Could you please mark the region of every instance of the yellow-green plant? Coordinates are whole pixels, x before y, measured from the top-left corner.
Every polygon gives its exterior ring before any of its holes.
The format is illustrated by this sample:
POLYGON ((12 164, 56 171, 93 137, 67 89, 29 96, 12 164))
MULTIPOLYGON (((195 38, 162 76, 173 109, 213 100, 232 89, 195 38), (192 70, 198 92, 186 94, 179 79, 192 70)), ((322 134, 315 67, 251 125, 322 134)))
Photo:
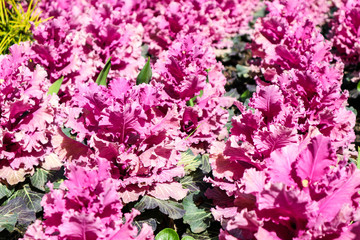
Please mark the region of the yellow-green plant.
POLYGON ((10 46, 21 42, 31 40, 32 35, 31 32, 31 27, 33 23, 36 28, 40 23, 49 20, 44 18, 44 20, 40 18, 41 11, 38 10, 37 7, 39 0, 32 0, 28 1, 26 11, 20 3, 14 0, 0 0, 0 40, 0 54, 7 53, 10 46))

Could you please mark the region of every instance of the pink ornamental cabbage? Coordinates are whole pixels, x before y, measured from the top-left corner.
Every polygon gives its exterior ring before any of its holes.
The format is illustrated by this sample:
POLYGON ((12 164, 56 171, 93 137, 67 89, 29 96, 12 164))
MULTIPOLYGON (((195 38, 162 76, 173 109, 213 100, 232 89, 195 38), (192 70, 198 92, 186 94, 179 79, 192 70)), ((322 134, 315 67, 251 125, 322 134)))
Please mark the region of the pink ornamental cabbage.
POLYGON ((250 32, 249 23, 252 19, 253 14, 261 5, 260 1, 237 0, 217 1, 192 0, 170 1, 161 1, 133 1, 132 6, 128 5, 137 15, 137 20, 143 24, 145 31, 144 42, 149 44, 149 49, 150 53, 155 54, 168 49, 172 42, 177 39, 182 35, 187 35, 193 33, 197 35, 201 35, 209 39, 213 45, 219 48, 228 47, 232 44, 229 38, 237 34, 250 32))
POLYGON ((303 71, 309 70, 312 71, 320 71, 326 67, 329 68, 329 64, 332 59, 331 53, 329 52, 331 48, 331 44, 325 41, 323 37, 310 20, 306 20, 290 22, 284 17, 270 15, 258 20, 255 26, 255 32, 253 37, 254 41, 251 46, 255 57, 261 57, 263 61, 261 65, 263 73, 270 79, 270 73, 264 72, 270 70, 279 74, 286 70, 295 69, 303 71))
MULTIPOLYGON (((214 177, 221 177, 220 173, 227 171, 233 172, 243 168, 240 174, 241 180, 236 180, 232 183, 221 179, 209 180, 226 194, 227 198, 221 197, 217 190, 208 190, 206 194, 217 203, 217 207, 212 210, 214 217, 221 222, 224 230, 220 235, 219 239, 231 239, 231 237, 246 239, 260 238, 264 236, 271 235, 275 239, 336 239, 349 234, 352 230, 351 222, 360 220, 355 211, 359 211, 358 197, 360 175, 360 171, 352 164, 348 165, 345 161, 337 162, 336 155, 329 139, 321 135, 317 136, 299 144, 292 144, 274 151, 269 158, 265 158, 262 170, 255 166, 251 167, 248 163, 241 161, 234 161, 231 167, 225 166, 219 173, 219 168, 215 168, 214 177)), ((360 232, 354 226, 354 234, 359 238, 360 232)), ((216 162, 212 162, 213 167, 216 162)))
MULTIPOLYGON (((325 135, 331 137, 336 144, 337 148, 346 148, 355 138, 353 129, 355 122, 355 115, 350 111, 345 109, 346 101, 348 94, 347 90, 341 93, 340 87, 342 80, 343 65, 340 63, 330 63, 333 58, 330 52, 331 44, 325 41, 321 34, 309 20, 301 21, 290 21, 285 13, 281 13, 285 17, 281 17, 275 12, 257 22, 253 45, 254 55, 262 59, 260 66, 266 80, 273 84, 278 86, 280 91, 284 98, 283 106, 287 107, 289 112, 297 113, 291 117, 285 112, 284 114, 289 116, 281 121, 292 121, 289 119, 294 117, 298 118, 294 123, 297 129, 304 133, 313 127, 317 128, 325 135)), ((269 84, 259 81, 257 82, 264 86, 269 84)), ((259 94, 263 94, 264 89, 259 91, 259 94)), ((256 108, 256 103, 251 105, 256 108)))
POLYGON ((41 203, 44 209, 44 221, 37 220, 33 225, 30 225, 23 239, 97 239, 153 239, 153 233, 151 227, 144 223, 139 234, 137 228, 133 223, 134 217, 140 213, 136 209, 129 213, 122 213, 123 206, 118 196, 117 190, 119 182, 111 178, 109 171, 110 165, 107 161, 99 160, 97 169, 88 170, 84 168, 69 164, 66 174, 68 179, 61 184, 59 189, 54 189, 50 183, 50 193, 46 194, 41 203))
MULTIPOLYGON (((250 239, 256 236, 260 236, 264 229, 258 229, 264 221, 248 219, 257 212, 248 212, 242 208, 256 209, 261 207, 254 205, 256 198, 250 194, 261 192, 267 182, 266 178, 273 182, 279 182, 292 187, 298 185, 300 190, 306 191, 308 184, 316 181, 325 179, 324 175, 329 173, 329 164, 336 165, 334 152, 344 146, 344 141, 348 144, 350 139, 348 133, 353 133, 350 127, 335 139, 332 134, 328 135, 332 141, 320 135, 316 139, 312 138, 322 131, 328 134, 329 129, 334 133, 342 131, 334 130, 334 126, 338 127, 346 125, 349 120, 344 117, 335 124, 331 122, 327 122, 324 113, 316 116, 320 121, 326 122, 333 127, 324 128, 319 125, 315 126, 313 122, 301 113, 305 109, 303 103, 295 104, 297 99, 288 93, 296 94, 296 90, 283 92, 277 85, 269 85, 267 86, 261 85, 248 104, 255 110, 246 110, 244 106, 237 103, 242 115, 233 118, 232 134, 226 144, 217 143, 212 146, 210 158, 215 180, 207 179, 217 188, 208 192, 208 197, 213 198, 217 208, 213 210, 214 217, 223 223, 223 228, 227 230, 220 234, 220 238, 230 234, 238 238, 250 239), (245 235, 241 235, 238 230, 233 230, 238 228, 250 230, 245 235), (234 212, 234 207, 238 207, 241 215, 237 216, 234 212), (228 216, 229 211, 234 215, 228 216), (255 228, 258 232, 254 235, 255 228), (329 151, 320 152, 324 149, 329 151), (241 218, 246 216, 246 220, 241 218), (220 189, 223 193, 219 194, 220 189)), ((330 94, 325 94, 322 102, 327 110, 333 107, 340 110, 344 108, 342 98, 333 98, 338 96, 332 86, 330 94), (325 101, 329 98, 335 101, 325 101)), ((351 171, 357 176, 353 166, 349 167, 345 166, 344 162, 338 165, 338 171, 351 171)), ((310 216, 304 216, 295 220, 302 224, 305 218, 309 221, 310 216)), ((313 197, 312 200, 326 196, 323 189, 322 193, 313 197)), ((357 191, 351 188, 345 192, 353 196, 357 191)), ((316 219, 322 224, 335 226, 335 220, 330 224, 316 219)), ((356 216, 348 215, 343 221, 356 218, 356 216)), ((294 235, 280 237, 280 239, 291 239, 294 235)), ((324 184, 323 187, 328 186, 336 182, 324 184)), ((301 192, 291 193, 299 196, 301 192)), ((326 234, 321 231, 315 234, 326 234)), ((275 231, 288 231, 279 229, 275 231)), ((268 209, 269 212, 276 211, 268 209)), ((338 172, 332 176, 337 176, 338 172)), ((339 211, 338 207, 335 214, 339 211)), ((345 226, 343 222, 341 226, 345 226)))
MULTIPOLYGON (((154 67, 154 73, 155 81, 160 82, 164 84, 164 89, 169 96, 174 100, 178 100, 181 105, 183 105, 191 98, 199 94, 202 89, 207 85, 207 70, 212 70, 221 71, 222 67, 219 62, 217 64, 215 53, 208 40, 202 36, 198 36, 194 34, 181 36, 178 40, 174 41, 168 51, 164 51, 160 56, 154 67)), ((223 86, 226 81, 224 77, 218 76, 218 78, 211 79, 211 86, 223 86)), ((219 91, 225 91, 223 90, 219 89, 219 91)))
POLYGON ((1 162, 0 173, 0 178, 12 185, 24 180, 25 175, 33 172, 35 166, 42 166, 48 169, 54 169, 58 168, 62 165, 53 153, 51 142, 53 131, 56 127, 56 122, 54 116, 58 111, 58 98, 55 94, 51 96, 47 94, 50 85, 48 81, 46 72, 38 65, 33 65, 26 56, 25 52, 29 51, 29 45, 26 43, 22 45, 15 45, 10 48, 11 54, 6 56, 1 59, 0 68, 0 80, 1 104, 0 109, 1 115, 0 122, 1 126, 0 153, 1 162))
POLYGON ((276 0, 266 1, 267 8, 269 12, 269 15, 276 16, 283 16, 287 18, 290 22, 295 21, 302 21, 305 19, 311 20, 314 25, 321 25, 325 23, 328 18, 328 16, 330 9, 333 5, 331 1, 321 0, 296 1, 276 0))
POLYGON ((359 170, 352 164, 347 165, 347 158, 338 161, 335 154, 344 152, 354 139, 353 127, 355 122, 355 115, 346 109, 347 92, 341 94, 342 64, 330 64, 332 57, 329 51, 331 45, 324 41, 320 34, 309 21, 292 21, 291 17, 275 15, 259 20, 254 38, 254 55, 263 59, 260 63, 264 73, 265 81, 258 80, 258 89, 249 102, 250 109, 246 109, 241 103, 236 103, 242 115, 233 118, 233 126, 230 137, 225 144, 216 142, 211 146, 210 157, 214 179, 207 179, 215 188, 207 191, 207 196, 215 201, 216 208, 212 210, 215 218, 221 222, 223 229, 219 235, 220 239, 333 239, 345 236, 357 237, 357 226, 348 225, 353 221, 358 221, 358 215, 354 214, 358 209, 359 170))
POLYGON ((125 76, 133 78, 137 76, 139 67, 143 66, 144 60, 141 54, 141 50, 143 29, 141 25, 136 23, 133 17, 120 9, 106 3, 99 3, 94 5, 89 2, 81 2, 81 4, 74 1, 70 3, 63 10, 62 1, 44 1, 41 5, 45 14, 44 17, 55 17, 51 21, 47 21, 34 31, 34 36, 35 42, 32 47, 31 56, 35 63, 41 64, 47 71, 52 82, 63 76, 65 77, 62 88, 62 101, 66 101, 70 99, 74 91, 75 83, 84 82, 91 80, 95 80, 109 58, 112 57, 112 63, 111 70, 108 76, 109 80, 121 76, 125 76))
POLYGON ((305 74, 300 71, 292 70, 280 75, 275 76, 274 80, 280 87, 285 98, 285 105, 291 106, 292 111, 296 111, 299 124, 295 127, 301 132, 305 133, 311 128, 316 127, 322 133, 332 139, 336 148, 345 149, 355 138, 353 130, 355 122, 355 115, 349 110, 345 109, 348 92, 341 93, 340 85, 341 81, 341 74, 338 78, 336 74, 331 76, 331 72, 327 73, 316 73, 306 72, 305 74))
POLYGON ((179 200, 186 196, 187 190, 183 189, 180 183, 174 182, 174 177, 180 177, 184 175, 184 168, 178 165, 181 156, 179 151, 186 151, 186 146, 179 136, 180 132, 179 127, 178 111, 175 105, 169 103, 168 97, 162 90, 163 86, 154 82, 153 85, 142 84, 134 87, 129 81, 123 78, 110 81, 108 88, 90 82, 85 86, 80 86, 70 102, 70 106, 64 109, 69 116, 65 126, 72 128, 79 143, 71 139, 60 132, 52 141, 57 153, 65 160, 75 161, 82 166, 90 168, 96 165, 90 157, 93 153, 97 157, 107 159, 112 165, 112 178, 121 179, 119 189, 122 199, 125 203, 137 200, 140 196, 147 194, 164 199, 172 198, 179 200), (171 187, 178 190, 169 191, 171 187))
POLYGON ((226 108, 232 105, 233 99, 221 96, 225 93, 224 87, 226 80, 221 71, 224 67, 217 62, 214 52, 210 45, 209 41, 202 37, 191 34, 186 36, 181 36, 178 40, 174 41, 168 51, 164 51, 155 65, 154 70, 154 81, 164 83, 164 90, 169 96, 169 101, 177 104, 181 118, 180 125, 182 133, 181 137, 187 140, 187 144, 192 147, 195 152, 202 152, 208 148, 210 143, 220 135, 223 137, 227 134, 223 128, 227 121, 228 115, 226 108))
POLYGON ((346 1, 346 3, 334 14, 334 18, 330 22, 331 27, 330 37, 334 47, 336 48, 335 54, 341 58, 347 65, 355 65, 359 63, 360 59, 360 1, 346 1))

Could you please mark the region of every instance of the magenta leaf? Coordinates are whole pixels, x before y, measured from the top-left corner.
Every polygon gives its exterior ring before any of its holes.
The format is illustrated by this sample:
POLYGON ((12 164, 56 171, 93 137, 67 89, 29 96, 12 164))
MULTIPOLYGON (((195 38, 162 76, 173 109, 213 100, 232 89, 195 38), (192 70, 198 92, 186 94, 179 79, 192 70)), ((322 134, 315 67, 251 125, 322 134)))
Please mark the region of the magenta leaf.
POLYGON ((267 154, 279 148, 285 147, 286 146, 292 143, 296 143, 298 137, 295 129, 288 128, 281 126, 270 125, 269 130, 263 130, 258 132, 253 138, 254 143, 257 148, 258 148, 261 153, 267 154))
POLYGON ((284 147, 273 152, 272 152, 270 156, 271 162, 269 165, 268 173, 270 176, 273 182, 282 182, 289 186, 294 185, 295 185, 295 183, 292 177, 291 178, 292 165, 295 161, 298 154, 298 146, 296 145, 289 145, 285 147, 284 147))
POLYGON ((354 164, 351 164, 347 170, 346 174, 349 175, 345 177, 348 179, 341 179, 337 182, 335 186, 333 186, 333 191, 329 193, 326 197, 319 201, 319 213, 326 219, 330 221, 334 218, 344 204, 352 205, 353 203, 352 197, 360 190, 360 170, 358 170, 354 164))
POLYGON ((283 101, 283 97, 279 87, 278 87, 274 85, 272 86, 268 86, 261 88, 258 89, 250 105, 254 108, 259 109, 267 119, 267 121, 271 121, 276 115, 278 115, 282 108, 283 101))
POLYGON ((101 237, 101 223, 100 219, 95 217, 93 212, 89 214, 85 213, 76 213, 70 216, 63 217, 64 222, 59 228, 60 232, 60 236, 64 237, 68 239, 80 239, 78 240, 95 239, 101 237))
POLYGON ((330 139, 321 135, 316 136, 311 142, 300 154, 297 160, 297 173, 300 178, 304 180, 305 179, 311 182, 315 182, 321 179, 327 172, 330 166, 336 164, 336 156, 332 148, 331 144, 330 139))

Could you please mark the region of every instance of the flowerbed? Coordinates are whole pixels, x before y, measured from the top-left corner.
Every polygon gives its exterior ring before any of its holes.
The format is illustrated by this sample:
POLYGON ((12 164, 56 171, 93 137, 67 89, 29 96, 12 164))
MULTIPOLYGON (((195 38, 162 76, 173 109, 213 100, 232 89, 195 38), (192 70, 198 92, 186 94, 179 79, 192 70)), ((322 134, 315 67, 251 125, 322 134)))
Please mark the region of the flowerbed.
MULTIPOLYGON (((359 212, 360 173, 355 141, 356 110, 348 106, 349 90, 352 97, 358 80, 360 1, 308 1, 304 2, 232 0, 160 1, 78 1, 43 0, 39 2, 25 1, 2 1, 2 9, 23 9, 24 14, 38 14, 41 19, 37 25, 29 25, 32 40, 10 46, 8 54, 0 56, 0 137, 0 234, 8 239, 169 239, 266 239, 360 239, 359 212), (235 81, 223 73, 235 67, 235 81), (344 80, 351 88, 342 90, 344 80)), ((3 29, 12 23, 2 16, 3 29)))

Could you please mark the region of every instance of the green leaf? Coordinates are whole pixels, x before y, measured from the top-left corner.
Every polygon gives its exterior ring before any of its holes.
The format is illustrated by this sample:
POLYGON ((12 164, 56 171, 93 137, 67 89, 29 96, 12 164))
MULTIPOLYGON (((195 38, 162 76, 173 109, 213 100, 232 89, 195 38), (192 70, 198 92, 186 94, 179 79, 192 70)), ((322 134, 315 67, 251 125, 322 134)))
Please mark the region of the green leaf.
POLYGON ((224 94, 224 96, 231 97, 238 99, 240 98, 240 94, 237 92, 236 88, 232 88, 232 89, 224 94))
POLYGON ((202 97, 203 95, 203 90, 200 90, 200 91, 199 95, 194 96, 194 97, 189 100, 188 99, 187 105, 193 107, 195 104, 195 102, 198 97, 202 97))
POLYGON ((203 154, 201 158, 201 164, 200 168, 205 174, 210 173, 211 169, 210 163, 209 160, 209 154, 203 154))
POLYGON ((252 96, 252 94, 249 90, 245 90, 240 96, 240 100, 243 102, 248 99, 252 96))
POLYGON ((208 188, 208 183, 207 183, 203 181, 204 175, 202 171, 201 170, 197 170, 193 172, 184 176, 180 181, 181 185, 182 183, 183 188, 187 189, 191 192, 198 192, 200 191, 208 188))
POLYGON ((159 210, 163 213, 169 216, 170 218, 175 219, 179 219, 183 217, 185 213, 185 211, 181 203, 169 200, 162 200, 158 199, 148 196, 144 196, 134 207, 140 211, 142 211, 142 212, 146 209, 153 209, 159 206, 159 210))
POLYGON ((183 188, 187 189, 191 192, 199 191, 200 189, 198 185, 203 178, 203 176, 202 174, 198 174, 194 176, 192 172, 190 175, 185 175, 180 181, 181 185, 182 183, 183 188))
POLYGON ((36 213, 32 210, 31 210, 26 207, 26 203, 21 199, 20 198, 16 198, 15 200, 19 199, 20 200, 13 205, 17 204, 15 205, 17 206, 21 206, 21 208, 18 208, 17 211, 18 216, 17 220, 18 224, 27 226, 36 220, 36 213))
POLYGON ((8 204, 4 206, 0 207, 0 232, 6 229, 10 232, 12 232, 14 229, 17 222, 17 221, 18 216, 17 209, 21 208, 21 205, 17 205, 13 204, 16 200, 15 198, 13 201, 8 204))
POLYGON ((179 240, 179 237, 175 230, 174 230, 170 228, 166 228, 161 231, 155 236, 155 240, 179 240))
POLYGON ((358 151, 357 164, 357 168, 360 169, 360 147, 358 147, 358 151))
POLYGON ((107 77, 110 70, 111 64, 111 58, 113 57, 110 57, 107 61, 104 67, 100 73, 96 81, 96 82, 98 85, 107 86, 107 77))
POLYGON ((236 67, 236 69, 238 77, 242 77, 242 76, 246 78, 250 76, 248 74, 250 70, 250 68, 249 67, 237 64, 236 67))
POLYGON ((189 229, 186 230, 186 236, 190 236, 197 240, 218 240, 218 237, 220 229, 216 227, 213 228, 212 225, 210 228, 203 232, 199 233, 194 233, 189 229))
POLYGON ((346 109, 352 111, 357 117, 357 111, 354 107, 350 106, 347 106, 346 109))
POLYGON ((225 125, 226 128, 229 133, 230 133, 230 129, 232 128, 232 119, 235 114, 235 112, 233 108, 229 108, 231 109, 228 109, 229 117, 227 123, 225 125))
POLYGON ((189 224, 192 232, 195 233, 200 233, 204 231, 210 226, 210 222, 212 215, 210 211, 210 210, 199 208, 197 206, 194 202, 194 195, 198 193, 199 192, 195 192, 188 195, 183 201, 183 205, 186 212, 183 218, 184 223, 185 223, 189 224))
POLYGON ((23 199, 19 198, 16 198, 9 201, 8 201, 6 205, 0 207, 0 232, 6 228, 9 232, 12 232, 17 222, 22 225, 28 225, 36 219, 36 217, 35 212, 31 210, 26 207, 26 204, 23 199))
POLYGON ((33 176, 30 177, 31 183, 33 186, 40 190, 45 191, 45 185, 47 181, 48 171, 45 170, 41 168, 38 168, 33 176))
POLYGON ((357 91, 360 92, 360 80, 357 85, 357 91))
POLYGON ((201 163, 201 156, 199 155, 195 156, 191 150, 192 149, 188 149, 186 152, 182 152, 180 162, 179 160, 178 165, 182 165, 184 166, 184 170, 187 172, 195 171, 200 165, 201 163))
POLYGON ((138 75, 136 81, 136 85, 140 85, 140 84, 144 83, 148 84, 151 79, 152 75, 152 72, 150 64, 150 57, 148 57, 148 59, 145 65, 138 75))
POLYGON ((148 44, 144 44, 141 48, 141 57, 142 55, 145 59, 148 54, 149 45, 148 44))
POLYGON ((10 197, 14 190, 10 190, 6 187, 7 186, 0 183, 0 199, 2 199, 4 197, 10 197))
POLYGON ((42 210, 42 207, 40 203, 44 194, 42 193, 38 193, 32 190, 28 184, 25 184, 22 189, 20 189, 13 194, 9 199, 8 201, 13 200, 11 199, 19 198, 23 199, 25 203, 27 208, 36 212, 38 212, 42 210))
POLYGON ((53 183, 53 189, 59 189, 62 182, 64 182, 64 179, 60 179, 60 180, 53 183))
POLYGON ((59 91, 64 78, 63 75, 61 78, 56 81, 50 86, 48 91, 47 94, 50 95, 55 94, 53 93, 58 94, 59 91))
POLYGON ((259 17, 264 17, 266 14, 266 7, 263 7, 261 8, 253 14, 253 20, 249 22, 249 26, 253 28, 256 21, 259 17))
POLYGON ((197 126, 185 139, 186 140, 193 135, 202 124, 206 122, 203 122, 197 126))
POLYGON ((193 237, 189 236, 184 236, 184 238, 183 236, 181 240, 195 240, 193 237))
MULTIPOLYGON (((206 73, 207 71, 206 82, 209 83, 209 78, 208 74, 211 70, 211 68, 205 69, 206 73)), ((201 95, 200 98, 202 95, 201 93, 201 95)))
POLYGON ((193 107, 195 105, 194 102, 196 100, 197 96, 194 97, 190 99, 189 100, 187 103, 188 106, 193 107))
MULTIPOLYGON (((64 180, 65 179, 61 179, 52 183, 53 185, 53 189, 59 189, 61 184, 64 180)), ((45 192, 48 193, 51 191, 49 187, 45 185, 45 192)))
POLYGON ((76 134, 72 134, 71 131, 74 129, 70 128, 66 128, 65 127, 61 128, 62 132, 68 137, 74 140, 76 140, 76 134))

